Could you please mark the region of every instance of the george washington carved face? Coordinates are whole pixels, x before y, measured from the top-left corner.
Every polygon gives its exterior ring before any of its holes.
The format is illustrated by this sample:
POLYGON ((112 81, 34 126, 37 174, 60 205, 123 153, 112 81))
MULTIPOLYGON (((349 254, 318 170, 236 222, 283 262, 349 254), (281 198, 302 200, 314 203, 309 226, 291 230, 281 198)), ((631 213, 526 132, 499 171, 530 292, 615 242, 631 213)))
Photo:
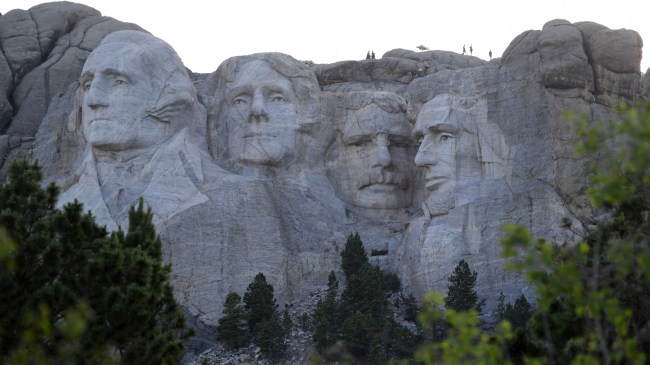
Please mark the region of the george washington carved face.
POLYGON ((191 104, 195 102, 196 96, 193 86, 180 60, 173 50, 164 42, 148 34, 134 31, 120 31, 108 35, 89 56, 85 63, 80 81, 81 89, 81 113, 84 135, 94 149, 110 151, 119 151, 149 147, 165 141, 179 130, 189 124, 191 104))

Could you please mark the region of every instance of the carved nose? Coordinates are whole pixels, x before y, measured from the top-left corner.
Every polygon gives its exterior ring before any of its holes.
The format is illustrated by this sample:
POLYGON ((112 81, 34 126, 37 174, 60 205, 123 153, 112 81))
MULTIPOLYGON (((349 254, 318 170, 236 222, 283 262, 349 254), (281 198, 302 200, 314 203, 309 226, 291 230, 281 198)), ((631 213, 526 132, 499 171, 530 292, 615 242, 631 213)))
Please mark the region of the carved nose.
POLYGON ((431 148, 431 138, 426 135, 420 146, 416 154, 414 161, 416 166, 422 167, 427 166, 435 165, 437 162, 437 157, 431 148))
POLYGON ((250 110, 249 122, 264 122, 268 120, 267 115, 265 108, 265 103, 263 95, 259 92, 254 92, 253 98, 250 110))
POLYGON ((371 157, 372 159, 371 164, 372 162, 372 167, 385 167, 390 166, 392 161, 390 153, 388 146, 384 144, 380 144, 375 147, 371 157))
POLYGON ((91 83, 91 87, 86 91, 85 102, 88 107, 92 109, 96 109, 102 107, 108 107, 108 98, 102 90, 97 86, 91 83))

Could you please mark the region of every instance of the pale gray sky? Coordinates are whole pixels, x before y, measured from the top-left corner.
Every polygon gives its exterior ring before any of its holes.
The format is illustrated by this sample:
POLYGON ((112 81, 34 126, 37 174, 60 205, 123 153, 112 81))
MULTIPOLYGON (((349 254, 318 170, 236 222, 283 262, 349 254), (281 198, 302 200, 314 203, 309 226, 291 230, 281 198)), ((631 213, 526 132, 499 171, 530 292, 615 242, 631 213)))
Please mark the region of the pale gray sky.
MULTIPOLYGON (((593 21, 614 29, 626 28, 636 30, 646 43, 650 42, 650 22, 648 18, 646 1, 556 0, 520 1, 482 0, 448 1, 422 0, 374 1, 348 0, 274 0, 220 1, 188 0, 81 0, 76 2, 85 4, 99 10, 103 15, 137 24, 172 45, 189 68, 196 72, 212 72, 228 57, 268 51, 282 52, 301 60, 310 60, 319 63, 364 59, 368 50, 374 50, 378 57, 388 50, 402 48, 414 50, 421 44, 433 49, 462 52, 462 45, 473 46, 475 56, 487 59, 489 50, 493 51, 493 57, 499 57, 516 36, 529 29, 541 29, 547 21, 560 18, 571 22, 593 21)), ((1 0, 0 10, 3 14, 13 9, 27 9, 44 1, 31 0, 1 0)), ((650 56, 645 56, 641 64, 641 71, 645 73, 650 65, 650 56)))

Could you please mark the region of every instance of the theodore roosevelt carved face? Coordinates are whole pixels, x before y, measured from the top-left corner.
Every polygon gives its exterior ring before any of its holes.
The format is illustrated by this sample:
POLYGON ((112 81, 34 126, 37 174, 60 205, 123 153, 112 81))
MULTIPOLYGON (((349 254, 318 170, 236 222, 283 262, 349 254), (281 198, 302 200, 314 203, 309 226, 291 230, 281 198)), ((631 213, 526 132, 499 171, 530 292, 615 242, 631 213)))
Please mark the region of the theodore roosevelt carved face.
POLYGON ((413 141, 411 137, 411 126, 407 120, 405 102, 399 95, 387 92, 351 92, 347 97, 347 118, 339 127, 340 145, 336 165, 327 172, 338 187, 340 198, 350 205, 364 208, 393 209, 409 207, 411 203, 413 160, 413 141))

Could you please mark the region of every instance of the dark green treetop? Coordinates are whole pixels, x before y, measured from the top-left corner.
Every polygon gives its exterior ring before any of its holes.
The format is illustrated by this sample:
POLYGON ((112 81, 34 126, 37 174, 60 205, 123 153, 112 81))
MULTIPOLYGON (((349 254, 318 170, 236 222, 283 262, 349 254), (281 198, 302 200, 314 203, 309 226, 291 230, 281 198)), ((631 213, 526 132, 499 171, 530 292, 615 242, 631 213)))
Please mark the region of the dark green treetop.
POLYGON ((471 271, 469 265, 462 259, 455 268, 453 274, 449 277, 448 282, 449 282, 447 295, 445 298, 445 308, 457 311, 467 311, 471 309, 475 309, 480 314, 485 303, 485 299, 480 299, 475 289, 476 285, 477 273, 471 271))

